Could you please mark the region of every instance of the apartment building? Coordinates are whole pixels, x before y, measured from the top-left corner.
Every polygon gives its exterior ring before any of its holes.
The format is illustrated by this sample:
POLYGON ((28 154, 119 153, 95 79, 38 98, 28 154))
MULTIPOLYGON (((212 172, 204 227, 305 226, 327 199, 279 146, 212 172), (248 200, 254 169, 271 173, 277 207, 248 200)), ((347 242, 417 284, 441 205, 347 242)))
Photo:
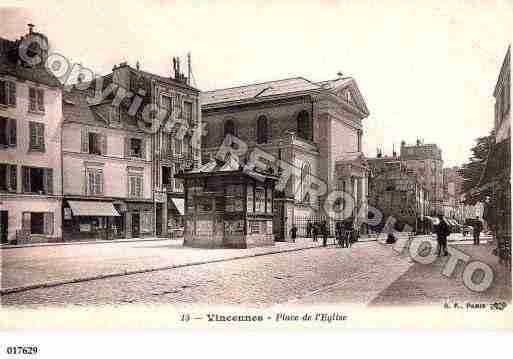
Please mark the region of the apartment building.
POLYGON ((62 184, 61 177, 61 157, 62 92, 60 82, 45 70, 44 64, 49 46, 48 38, 44 34, 33 31, 33 25, 29 25, 28 33, 16 40, 0 38, 0 236, 2 243, 10 242, 25 243, 57 241, 62 239, 61 223, 62 184), (29 48, 24 45, 28 43, 33 44, 29 48))

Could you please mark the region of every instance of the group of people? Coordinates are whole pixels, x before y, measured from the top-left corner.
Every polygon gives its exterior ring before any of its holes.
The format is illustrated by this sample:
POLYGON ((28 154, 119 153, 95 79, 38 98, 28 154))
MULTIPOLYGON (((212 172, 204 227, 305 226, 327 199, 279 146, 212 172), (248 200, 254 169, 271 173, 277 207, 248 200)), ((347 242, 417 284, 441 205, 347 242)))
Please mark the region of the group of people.
MULTIPOLYGON (((357 235, 355 233, 352 221, 345 221, 335 223, 335 243, 337 243, 343 247, 349 248, 356 239, 357 235)), ((323 243, 323 247, 327 247, 327 242, 330 231, 327 223, 325 220, 321 222, 313 222, 315 223, 308 222, 306 227, 307 237, 312 237, 313 242, 318 242, 319 236, 322 236, 323 243)), ((297 226, 293 224, 290 231, 292 241, 295 242, 298 230, 297 226)))

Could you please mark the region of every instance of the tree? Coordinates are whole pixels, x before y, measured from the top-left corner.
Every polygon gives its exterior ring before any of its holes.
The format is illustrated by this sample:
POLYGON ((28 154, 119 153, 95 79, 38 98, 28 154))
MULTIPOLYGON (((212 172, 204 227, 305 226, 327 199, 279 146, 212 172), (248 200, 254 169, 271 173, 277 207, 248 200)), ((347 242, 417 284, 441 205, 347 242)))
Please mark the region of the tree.
POLYGON ((476 140, 476 145, 471 150, 473 155, 469 158, 470 162, 464 164, 459 172, 459 173, 463 178, 462 190, 465 194, 464 203, 469 205, 473 205, 479 202, 485 203, 487 198, 492 195, 491 188, 481 191, 475 191, 479 188, 486 166, 488 157, 493 144, 495 140, 494 130, 492 130, 488 136, 480 137, 476 140))

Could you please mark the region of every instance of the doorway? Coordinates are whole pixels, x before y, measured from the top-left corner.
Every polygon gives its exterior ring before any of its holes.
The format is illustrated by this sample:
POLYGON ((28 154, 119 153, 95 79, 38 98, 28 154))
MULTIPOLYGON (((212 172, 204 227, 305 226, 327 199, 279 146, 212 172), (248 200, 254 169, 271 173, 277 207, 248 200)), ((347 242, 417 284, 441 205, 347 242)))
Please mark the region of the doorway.
POLYGON ((7 243, 8 241, 8 211, 0 211, 0 242, 3 243, 7 243))
POLYGON ((140 235, 140 213, 138 212, 133 212, 132 215, 132 238, 138 238, 140 235))
POLYGON ((163 229, 163 223, 162 219, 163 213, 163 204, 161 203, 156 203, 156 235, 160 237, 162 235, 163 229))

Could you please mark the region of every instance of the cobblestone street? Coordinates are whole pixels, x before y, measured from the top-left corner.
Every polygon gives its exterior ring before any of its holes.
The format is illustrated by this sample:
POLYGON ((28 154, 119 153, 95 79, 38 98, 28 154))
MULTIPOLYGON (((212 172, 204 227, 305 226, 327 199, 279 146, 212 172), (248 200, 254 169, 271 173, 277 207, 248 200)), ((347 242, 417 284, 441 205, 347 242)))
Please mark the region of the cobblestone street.
MULTIPOLYGON (((277 305, 319 305, 323 304, 392 305, 429 304, 438 305, 445 300, 486 302, 509 301, 511 294, 511 286, 505 287, 506 275, 490 252, 493 247, 485 245, 478 247, 465 244, 456 246, 475 259, 480 259, 493 266, 496 273, 496 281, 490 290, 480 294, 469 291, 461 282, 461 267, 449 279, 441 274, 446 259, 437 259, 434 264, 425 265, 413 262, 407 255, 400 255, 389 246, 376 242, 356 243, 351 249, 334 248, 316 248, 192 266, 88 281, 3 295, 2 305, 20 305, 33 307, 74 305, 83 306, 93 305, 154 304, 172 304, 178 306, 205 304, 225 305, 236 304, 259 308, 277 305)), ((102 245, 70 246, 65 251, 89 251, 97 254, 104 252, 112 263, 122 263, 141 243, 131 243, 136 248, 120 247, 118 260, 113 260, 114 249, 102 245)), ((165 256, 167 243, 145 243, 139 250, 144 251, 147 245, 149 251, 145 260, 151 261, 151 250, 158 248, 162 257, 154 254, 153 262, 165 256)), ((87 267, 102 267, 103 259, 92 260, 89 256, 87 267)), ((53 247, 63 256, 63 248, 53 247)), ((205 255, 205 250, 196 250, 205 255)))

